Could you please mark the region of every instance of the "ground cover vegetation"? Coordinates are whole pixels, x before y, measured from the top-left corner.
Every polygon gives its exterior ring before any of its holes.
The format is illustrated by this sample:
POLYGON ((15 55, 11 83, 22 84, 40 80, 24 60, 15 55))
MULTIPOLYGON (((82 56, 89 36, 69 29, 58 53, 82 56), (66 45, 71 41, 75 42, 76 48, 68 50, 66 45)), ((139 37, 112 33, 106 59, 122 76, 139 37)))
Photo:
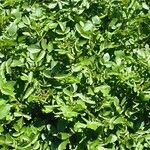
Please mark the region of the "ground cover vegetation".
POLYGON ((150 44, 150 0, 1 0, 0 3, 0 149, 4 150, 102 150, 150 150, 150 44))

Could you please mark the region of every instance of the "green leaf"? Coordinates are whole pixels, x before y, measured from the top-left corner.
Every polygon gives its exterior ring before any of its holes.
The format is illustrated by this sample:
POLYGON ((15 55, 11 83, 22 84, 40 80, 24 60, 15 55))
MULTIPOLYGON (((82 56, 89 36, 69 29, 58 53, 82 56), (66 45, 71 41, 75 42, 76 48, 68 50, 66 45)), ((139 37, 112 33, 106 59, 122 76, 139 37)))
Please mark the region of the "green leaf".
POLYGON ((87 124, 87 128, 89 128, 93 130, 96 130, 101 124, 98 122, 88 122, 87 124))
POLYGON ((80 100, 77 100, 74 107, 74 110, 78 111, 82 111, 86 109, 87 108, 84 101, 80 100))
POLYGON ((25 93, 25 94, 23 98, 24 99, 26 99, 33 93, 34 89, 33 87, 29 87, 25 93))
POLYGON ((80 93, 78 93, 73 96, 75 97, 79 97, 80 99, 86 103, 91 104, 95 104, 95 101, 89 100, 91 99, 87 97, 80 93))
POLYGON ((47 40, 46 39, 42 39, 41 41, 41 45, 44 51, 45 50, 47 49, 47 40))
POLYGON ((92 20, 93 24, 97 24, 95 25, 100 24, 100 19, 97 15, 93 17, 92 16, 92 20))
POLYGON ((150 6, 148 0, 80 0, 30 0, 26 1, 18 0, 1 0, 0 3, 0 149, 5 150, 11 149, 22 150, 31 150, 29 149, 46 150, 70 149, 77 150, 124 150, 128 149, 143 150, 148 150, 150 141, 149 135, 150 89, 150 6))
POLYGON ((28 78, 28 82, 31 83, 33 78, 33 72, 29 72, 28 78))
POLYGON ((10 111, 11 105, 5 103, 7 102, 4 100, 0 100, 0 120, 4 118, 8 115, 9 111, 10 111))
POLYGON ((23 119, 21 117, 17 122, 16 120, 16 125, 15 123, 13 127, 18 133, 20 130, 23 126, 23 119))
POLYGON ((45 51, 41 51, 36 60, 36 62, 38 62, 42 60, 45 56, 46 52, 45 51))
POLYGON ((80 65, 72 66, 72 72, 78 72, 82 70, 83 66, 79 64, 80 65))
POLYGON ((110 56, 109 53, 105 53, 103 57, 104 61, 107 62, 110 60, 110 56))
POLYGON ((14 93, 12 89, 8 87, 4 86, 6 87, 2 87, 1 90, 1 92, 6 95, 8 95, 14 97, 14 93))
POLYGON ((47 78, 52 78, 51 73, 51 71, 49 70, 44 70, 43 72, 43 76, 47 78))
POLYGON ((110 86, 106 85, 100 85, 102 86, 95 87, 94 91, 95 93, 102 92, 104 96, 108 95, 110 90, 110 86))
POLYGON ((0 58, 4 58, 4 54, 0 53, 0 58))
POLYGON ((24 63, 20 60, 12 60, 12 62, 10 66, 11 67, 20 67, 24 66, 24 63))
POLYGON ((48 113, 53 112, 54 109, 60 106, 56 105, 51 105, 53 106, 49 105, 45 105, 43 109, 43 112, 48 113))
POLYGON ((150 134, 146 134, 145 137, 146 140, 150 140, 150 134))
POLYGON ((33 149, 36 150, 40 148, 40 142, 38 141, 37 140, 34 144, 33 149))
POLYGON ((115 120, 114 121, 113 123, 116 124, 122 124, 126 123, 126 121, 123 117, 119 117, 115 120))
POLYGON ((61 106, 61 108, 60 108, 62 112, 62 113, 64 116, 64 117, 68 118, 68 119, 73 117, 77 117, 78 113, 74 111, 73 111, 71 107, 66 105, 67 106, 63 105, 65 106, 61 106))
POLYGON ((140 97, 142 101, 149 101, 150 99, 150 92, 149 91, 147 92, 142 92, 140 93, 140 97))
POLYGON ((51 29, 55 29, 58 25, 58 23, 51 22, 48 24, 48 28, 51 29))
POLYGON ((86 39, 90 39, 91 38, 89 34, 85 32, 84 31, 82 27, 78 24, 76 24, 75 27, 77 31, 82 37, 86 39))
POLYGON ((21 113, 22 112, 14 112, 14 116, 17 117, 23 117, 27 119, 28 120, 32 119, 31 118, 29 115, 21 113))
POLYGON ((63 141, 58 147, 58 150, 66 150, 66 147, 69 142, 69 140, 67 140, 63 141))
POLYGON ((1 134, 4 130, 3 126, 2 125, 1 123, 0 126, 0 132, 1 134))
POLYGON ((7 81, 2 81, 0 84, 0 89, 3 94, 8 95, 14 98, 15 97, 14 88, 14 82, 13 81, 5 82, 7 81))
POLYGON ((59 25, 62 31, 64 32, 66 28, 66 22, 58 22, 59 25))
POLYGON ((38 46, 34 45, 30 45, 27 49, 29 52, 35 54, 33 53, 37 53, 41 51, 41 50, 38 46))
POLYGON ((117 136, 113 134, 112 134, 108 137, 107 142, 109 143, 113 143, 117 141, 117 136))
POLYGON ((14 23, 11 23, 7 31, 8 32, 10 36, 14 36, 17 32, 17 27, 16 23, 12 22, 14 23))
POLYGON ((88 20, 84 25, 84 26, 83 30, 86 31, 92 31, 93 29, 93 23, 92 22, 88 20))
POLYGON ((0 74, 3 79, 5 78, 6 65, 6 62, 5 61, 1 64, 0 69, 0 74))
POLYGON ((65 94, 70 97, 73 96, 73 93, 65 88, 66 89, 63 89, 64 94, 65 94))
POLYGON ((143 8, 147 10, 149 10, 149 6, 145 3, 143 1, 142 6, 143 8))
POLYGON ((54 43, 50 42, 49 41, 48 46, 47 48, 50 53, 53 49, 53 44, 54 43))
POLYGON ((63 31, 61 28, 61 30, 57 29, 56 32, 56 33, 60 35, 64 35, 68 33, 69 33, 70 29, 71 28, 67 27, 64 29, 63 27, 63 31))
POLYGON ((30 25, 30 21, 28 17, 27 16, 23 16, 25 17, 22 17, 22 20, 24 24, 29 25, 30 25))
POLYGON ((7 74, 11 74, 11 68, 10 67, 12 62, 12 58, 11 58, 7 60, 6 63, 6 70, 7 74))
POLYGON ((54 9, 57 5, 57 3, 50 3, 48 6, 49 9, 54 9))
POLYGON ((60 135, 62 140, 64 140, 68 139, 71 135, 67 133, 62 133, 61 131, 60 135))
POLYGON ((86 128, 86 124, 80 123, 81 122, 76 122, 74 126, 74 130, 77 132, 83 131, 82 130, 82 128, 86 128))

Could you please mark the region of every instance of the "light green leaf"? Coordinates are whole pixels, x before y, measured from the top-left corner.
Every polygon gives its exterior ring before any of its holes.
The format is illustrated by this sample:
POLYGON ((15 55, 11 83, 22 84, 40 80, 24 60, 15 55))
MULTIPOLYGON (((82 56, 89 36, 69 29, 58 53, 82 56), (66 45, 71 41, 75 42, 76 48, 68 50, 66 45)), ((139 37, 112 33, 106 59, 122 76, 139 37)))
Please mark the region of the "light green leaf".
POLYGON ((89 100, 91 99, 87 97, 80 93, 78 93, 74 95, 74 97, 78 97, 86 103, 91 104, 95 104, 95 101, 89 100))
POLYGON ((50 3, 48 6, 49 9, 54 9, 57 5, 57 3, 50 3))
POLYGON ((54 43, 50 42, 49 41, 48 46, 47 48, 50 53, 53 49, 53 44, 54 43))
POLYGON ((17 25, 15 23, 11 23, 7 31, 11 37, 12 36, 15 35, 17 32, 17 25))
POLYGON ((126 121, 123 117, 119 117, 115 120, 114 121, 113 123, 116 124, 122 124, 126 123, 126 121))
POLYGON ((87 128, 89 128, 93 130, 96 130, 101 124, 98 122, 88 122, 87 124, 87 128))
POLYGON ((82 37, 86 39, 90 39, 91 38, 89 34, 83 31, 82 27, 78 24, 76 24, 75 27, 77 31, 82 37))
POLYGON ((29 115, 25 114, 24 114, 21 112, 14 112, 14 116, 17 117, 23 117, 27 119, 28 120, 32 119, 31 118, 29 115))
POLYGON ((56 105, 45 105, 42 111, 46 113, 49 113, 51 112, 56 108, 60 106, 56 105))
POLYGON ((28 17, 27 16, 23 16, 25 17, 22 17, 22 20, 24 24, 29 25, 30 25, 30 21, 28 17))
POLYGON ((29 87, 26 92, 23 98, 24 99, 26 99, 33 93, 34 89, 33 87, 29 87))
POLYGON ((72 66, 72 72, 78 72, 82 70, 83 66, 79 64, 80 65, 76 65, 72 66))
POLYGON ((4 129, 1 123, 0 125, 0 135, 4 130, 4 129))
POLYGON ((0 120, 4 118, 8 115, 9 111, 10 111, 11 105, 5 103, 7 102, 4 100, 0 100, 0 120))
POLYGON ((143 1, 142 6, 143 8, 147 10, 149 10, 149 6, 145 3, 143 1))
POLYGON ((49 70, 44 70, 43 72, 43 76, 47 78, 52 78, 51 73, 51 71, 49 70))
POLYGON ((105 53, 103 57, 104 61, 107 62, 110 60, 110 56, 109 53, 105 53))
POLYGON ((37 140, 34 144, 33 149, 36 150, 40 148, 40 142, 38 141, 37 140))
POLYGON ((68 139, 71 135, 70 134, 61 132, 60 135, 61 135, 61 139, 64 140, 68 139))
POLYGON ((69 140, 67 140, 63 141, 58 147, 58 150, 66 150, 66 147, 69 142, 69 140))
POLYGON ((77 100, 74 107, 74 110, 79 111, 85 110, 87 108, 84 101, 80 100, 77 100))
POLYGON ((0 69, 0 75, 4 80, 5 76, 6 66, 6 61, 5 61, 1 64, 0 69))
POLYGON ((3 81, 0 86, 0 89, 3 94, 8 95, 14 98, 15 96, 14 89, 13 85, 14 87, 14 82, 10 81, 10 82, 3 81))
POLYGON ((117 136, 113 134, 112 134, 108 137, 107 142, 110 143, 115 143, 113 142, 117 141, 117 136))
POLYGON ((92 22, 88 20, 84 25, 84 26, 83 30, 86 31, 92 31, 93 29, 93 23, 92 22))
POLYGON ((45 51, 41 51, 36 60, 36 62, 38 62, 42 60, 45 56, 46 52, 45 51))
POLYGON ((52 22, 48 24, 48 28, 51 29, 55 29, 58 25, 58 23, 54 23, 52 22))
POLYGON ((24 63, 20 60, 13 60, 10 66, 11 67, 19 67, 24 66, 24 63))
POLYGON ((146 140, 150 140, 150 134, 146 134, 145 137, 146 140))
POLYGON ((41 51, 41 50, 38 46, 34 45, 30 45, 27 49, 30 53, 37 53, 41 51))
POLYGON ((7 74, 10 74, 11 72, 11 68, 10 67, 12 62, 12 58, 9 58, 6 62, 6 70, 7 74))
POLYGON ((99 85, 99 89, 104 95, 108 95, 110 90, 110 86, 106 85, 101 85, 100 87, 99 85))
POLYGON ((58 22, 59 25, 62 31, 64 32, 66 28, 66 22, 58 22))
POLYGON ((65 88, 66 89, 63 89, 64 94, 65 94, 70 97, 73 96, 73 93, 65 88))
POLYGON ((42 39, 41 41, 41 45, 44 51, 45 50, 47 49, 47 40, 46 39, 42 39))
POLYGON ((5 87, 2 87, 1 90, 2 93, 6 95, 8 95, 14 97, 14 93, 13 90, 8 87, 9 88, 5 87))
POLYGON ((86 124, 80 123, 81 122, 76 122, 74 126, 74 130, 77 132, 82 131, 82 128, 86 128, 86 124))
POLYGON ((92 20, 93 24, 97 24, 95 25, 100 24, 100 19, 97 15, 93 17, 92 16, 92 20))

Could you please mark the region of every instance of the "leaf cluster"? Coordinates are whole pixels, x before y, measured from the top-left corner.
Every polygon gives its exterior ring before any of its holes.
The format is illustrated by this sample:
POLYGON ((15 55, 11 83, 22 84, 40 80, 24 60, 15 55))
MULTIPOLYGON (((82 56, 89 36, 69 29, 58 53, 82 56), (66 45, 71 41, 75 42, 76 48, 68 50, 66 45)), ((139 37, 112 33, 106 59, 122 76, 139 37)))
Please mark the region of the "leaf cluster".
POLYGON ((26 1, 20 0, 1 0, 0 3, 0 150, 6 150, 10 149, 21 150, 84 150, 148 150, 150 147, 150 0, 41 0, 30 0, 26 1))

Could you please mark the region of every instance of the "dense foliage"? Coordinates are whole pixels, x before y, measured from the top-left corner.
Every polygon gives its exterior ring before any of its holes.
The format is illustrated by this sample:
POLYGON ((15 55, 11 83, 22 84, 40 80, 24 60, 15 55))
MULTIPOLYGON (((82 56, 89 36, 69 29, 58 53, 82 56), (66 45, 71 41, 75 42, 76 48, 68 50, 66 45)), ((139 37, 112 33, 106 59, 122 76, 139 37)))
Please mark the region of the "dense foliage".
POLYGON ((1 0, 0 3, 0 150, 37 150, 135 150, 146 150, 150 149, 150 44, 150 0, 26 0, 1 0))

